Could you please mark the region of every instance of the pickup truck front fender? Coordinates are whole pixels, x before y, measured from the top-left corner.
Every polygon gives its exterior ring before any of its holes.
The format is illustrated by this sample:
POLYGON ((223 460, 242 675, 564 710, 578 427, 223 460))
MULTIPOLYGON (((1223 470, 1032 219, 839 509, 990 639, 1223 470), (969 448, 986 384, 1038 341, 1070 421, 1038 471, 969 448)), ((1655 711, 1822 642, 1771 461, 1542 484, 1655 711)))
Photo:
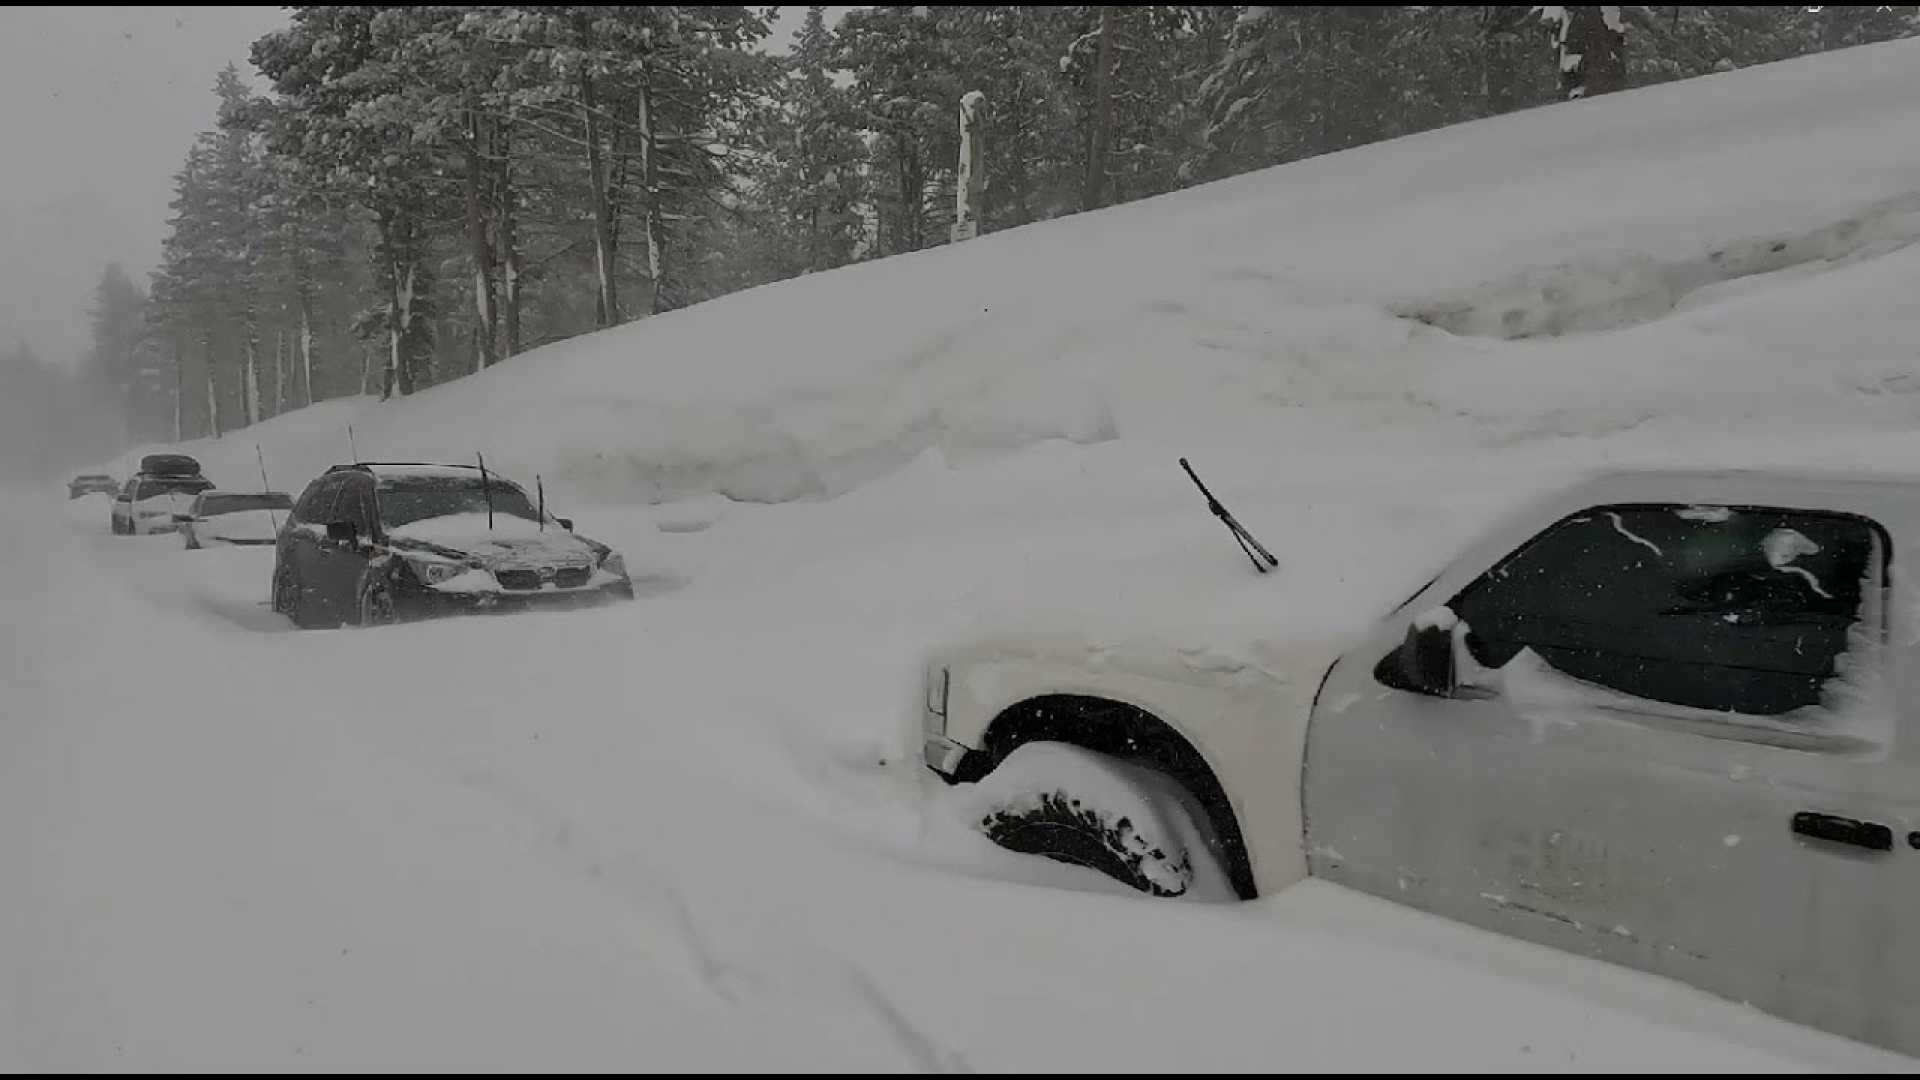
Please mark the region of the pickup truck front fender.
POLYGON ((1142 764, 1178 779, 1208 814, 1216 853, 1243 899, 1282 888, 1306 875, 1301 839, 1300 763, 1310 703, 1329 655, 1324 648, 1284 652, 1294 661, 1275 666, 1211 653, 1169 649, 1165 644, 1103 645, 1062 638, 1006 638, 940 652, 933 660, 925 732, 929 763, 953 781, 977 780, 1020 744, 1033 741, 1061 741, 1142 764))

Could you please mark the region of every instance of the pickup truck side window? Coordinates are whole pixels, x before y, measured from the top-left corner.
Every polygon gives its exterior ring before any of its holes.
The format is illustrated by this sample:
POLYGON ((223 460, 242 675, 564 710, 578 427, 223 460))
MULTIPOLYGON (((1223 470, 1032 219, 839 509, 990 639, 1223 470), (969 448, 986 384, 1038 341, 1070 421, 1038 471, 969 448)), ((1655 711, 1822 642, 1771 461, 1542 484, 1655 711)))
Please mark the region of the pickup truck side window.
POLYGON ((1861 617, 1863 597, 1884 584, 1885 533, 1877 523, 1853 515, 1753 507, 1616 505, 1591 508, 1556 523, 1463 590, 1449 605, 1471 628, 1466 643, 1476 662, 1501 668, 1524 647, 1564 674, 1640 698, 1692 707, 1768 717, 1818 703, 1861 617))

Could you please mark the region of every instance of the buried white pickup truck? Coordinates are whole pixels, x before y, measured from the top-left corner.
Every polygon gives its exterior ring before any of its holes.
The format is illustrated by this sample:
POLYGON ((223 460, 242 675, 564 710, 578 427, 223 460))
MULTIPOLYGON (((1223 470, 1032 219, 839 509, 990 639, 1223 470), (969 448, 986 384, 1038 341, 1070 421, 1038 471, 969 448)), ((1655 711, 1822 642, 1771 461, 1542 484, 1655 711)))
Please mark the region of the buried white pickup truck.
POLYGON ((1052 639, 991 641, 941 651, 930 667, 924 730, 927 764, 948 779, 995 791, 976 824, 1005 846, 1093 867, 1149 892, 1180 895, 1214 863, 1243 899, 1283 888, 1309 874, 1501 933, 1661 974, 1804 1024, 1920 1055, 1920 608, 1900 567, 1920 556, 1920 482, 1745 472, 1621 473, 1591 480, 1489 533, 1336 659, 1331 647, 1300 678, 1052 639))

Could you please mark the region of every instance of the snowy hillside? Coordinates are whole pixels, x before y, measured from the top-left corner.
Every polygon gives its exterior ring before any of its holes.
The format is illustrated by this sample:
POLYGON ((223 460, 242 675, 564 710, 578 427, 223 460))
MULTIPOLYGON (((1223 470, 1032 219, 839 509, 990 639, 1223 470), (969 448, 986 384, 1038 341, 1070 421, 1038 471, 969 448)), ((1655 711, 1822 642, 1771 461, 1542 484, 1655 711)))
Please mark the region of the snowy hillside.
POLYGON ((1579 471, 1618 463, 1851 465, 1901 472, 1920 454, 1920 41, 1868 47, 1483 121, 949 247, 779 284, 541 350, 403 402, 336 401, 186 449, 224 486, 257 484, 256 442, 276 485, 296 491, 355 442, 366 459, 487 461, 522 483, 542 474, 555 507, 671 588, 613 610, 297 634, 265 609, 269 552, 183 553, 174 539, 108 537, 104 501, 49 502, 0 519, 0 560, 27 596, 0 652, 9 713, 0 765, 0 849, 25 899, 0 915, 0 944, 17 974, 0 993, 0 1067, 416 1066, 825 1069, 1902 1068, 1912 1063, 1648 978, 1449 925, 1314 881, 1252 904, 1147 903, 1088 873, 1011 856, 965 830, 957 801, 914 762, 920 663, 933 644, 1015 628, 1160 639, 1197 664, 1232 653, 1307 691, 1344 631, 1400 599, 1495 514, 1579 471), (1283 564, 1257 579, 1174 463, 1183 454, 1283 564))

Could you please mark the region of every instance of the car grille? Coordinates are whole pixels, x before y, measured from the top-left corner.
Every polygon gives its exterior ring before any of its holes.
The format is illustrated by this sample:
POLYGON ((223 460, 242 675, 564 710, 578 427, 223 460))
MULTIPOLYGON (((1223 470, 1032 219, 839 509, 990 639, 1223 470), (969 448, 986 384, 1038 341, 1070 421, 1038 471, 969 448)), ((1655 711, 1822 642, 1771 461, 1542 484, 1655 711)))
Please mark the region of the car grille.
POLYGON ((509 590, 524 591, 537 589, 540 583, 538 573, 533 570, 500 570, 495 575, 502 587, 509 590))
POLYGON ((551 580, 556 587, 570 589, 585 586, 592 571, 585 567, 567 567, 555 570, 511 569, 496 571, 495 576, 503 588, 510 591, 534 591, 542 586, 542 573, 549 573, 551 580))

